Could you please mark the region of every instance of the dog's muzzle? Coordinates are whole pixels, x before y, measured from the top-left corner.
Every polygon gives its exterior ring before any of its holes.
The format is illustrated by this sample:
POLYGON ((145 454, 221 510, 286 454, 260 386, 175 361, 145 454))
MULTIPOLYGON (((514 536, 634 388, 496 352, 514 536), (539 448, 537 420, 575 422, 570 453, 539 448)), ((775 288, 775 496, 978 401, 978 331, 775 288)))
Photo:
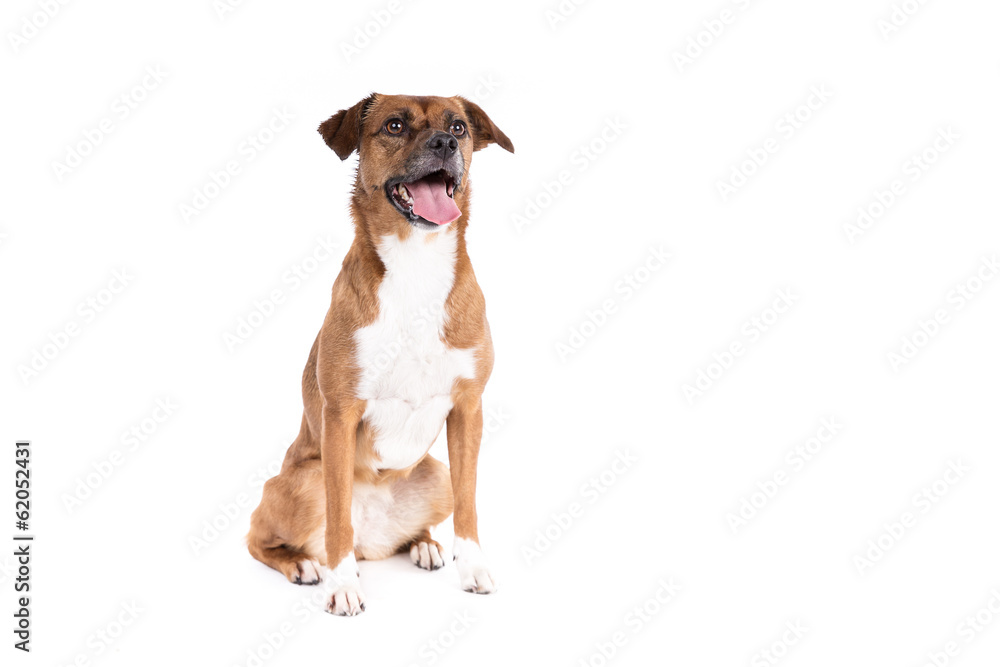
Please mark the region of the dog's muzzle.
POLYGON ((386 194, 391 203, 415 226, 432 229, 456 221, 462 214, 454 199, 455 188, 460 186, 464 165, 456 138, 449 133, 436 132, 426 141, 424 146, 408 160, 406 174, 392 179, 385 184, 386 194))

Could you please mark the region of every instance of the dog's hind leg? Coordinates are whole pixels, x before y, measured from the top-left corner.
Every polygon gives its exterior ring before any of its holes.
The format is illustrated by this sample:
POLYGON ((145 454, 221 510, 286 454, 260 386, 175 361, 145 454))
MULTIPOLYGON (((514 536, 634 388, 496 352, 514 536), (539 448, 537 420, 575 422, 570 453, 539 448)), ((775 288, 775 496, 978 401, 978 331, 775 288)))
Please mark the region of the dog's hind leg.
POLYGON ((393 489, 394 501, 394 514, 406 516, 406 520, 400 520, 401 525, 417 526, 416 530, 411 529, 406 536, 406 540, 399 550, 409 553, 413 563, 422 569, 435 570, 444 566, 444 551, 440 544, 431 538, 430 528, 442 522, 452 513, 453 501, 449 471, 444 464, 427 455, 405 481, 397 482, 393 489))
POLYGON ((440 543, 432 539, 429 528, 425 528, 419 535, 413 537, 412 541, 400 550, 408 552, 413 563, 419 567, 429 570, 435 570, 444 566, 444 551, 440 543))
POLYGON ((298 584, 317 584, 321 579, 322 566, 325 562, 325 553, 308 539, 323 522, 323 497, 322 474, 318 459, 311 459, 284 466, 280 474, 265 482, 261 503, 251 516, 251 527, 247 539, 247 546, 252 556, 263 563, 283 573, 290 582, 298 584))
POLYGON ((318 561, 304 552, 295 550, 284 545, 266 547, 249 536, 248 545, 250 553, 259 561, 283 573, 289 581, 296 584, 311 585, 319 583, 321 579, 321 567, 318 561))

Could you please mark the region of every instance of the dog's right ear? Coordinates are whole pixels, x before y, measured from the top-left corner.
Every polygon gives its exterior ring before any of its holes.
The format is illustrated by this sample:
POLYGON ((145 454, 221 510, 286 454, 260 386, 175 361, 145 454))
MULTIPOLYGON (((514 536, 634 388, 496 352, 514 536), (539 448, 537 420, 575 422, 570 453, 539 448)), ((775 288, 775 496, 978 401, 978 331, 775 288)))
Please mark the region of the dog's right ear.
POLYGON ((335 152, 341 160, 346 160, 354 151, 359 149, 362 124, 366 113, 371 104, 375 101, 377 94, 373 93, 350 108, 338 112, 319 126, 318 130, 326 144, 335 152))

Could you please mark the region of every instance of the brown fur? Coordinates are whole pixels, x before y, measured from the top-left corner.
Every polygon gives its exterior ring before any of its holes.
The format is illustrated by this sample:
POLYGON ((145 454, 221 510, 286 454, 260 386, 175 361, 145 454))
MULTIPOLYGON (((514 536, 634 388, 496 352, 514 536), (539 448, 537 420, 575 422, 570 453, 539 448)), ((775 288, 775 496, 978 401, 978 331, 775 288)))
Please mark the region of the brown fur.
POLYGON ((382 558, 418 542, 432 542, 429 529, 455 512, 455 534, 478 542, 475 502, 476 468, 482 430, 481 396, 494 362, 483 297, 466 252, 464 233, 468 223, 469 193, 468 172, 473 152, 494 142, 512 152, 512 144, 477 105, 459 97, 446 98, 372 95, 324 122, 319 128, 322 138, 344 160, 357 150, 360 155, 350 206, 356 234, 332 290, 331 306, 310 353, 302 378, 304 412, 298 436, 288 449, 280 473, 265 484, 262 501, 252 515, 248 546, 253 557, 285 574, 292 582, 301 582, 304 559, 335 566, 354 549, 351 506, 356 484, 387 485, 399 507, 408 510, 395 543, 373 553, 355 553, 357 558, 382 558), (435 130, 446 130, 454 117, 466 121, 469 134, 458 142, 465 166, 463 177, 453 196, 463 215, 455 222, 458 237, 455 282, 446 304, 445 343, 452 348, 478 348, 475 378, 456 381, 452 393, 454 406, 446 420, 450 469, 427 455, 406 470, 373 470, 373 436, 370 425, 362 421, 366 402, 358 399, 356 389, 360 371, 356 364, 354 333, 375 321, 379 314, 378 288, 386 270, 376 251, 376 239, 392 233, 405 240, 413 229, 384 196, 383 188, 388 179, 402 170, 405 159, 435 130), (385 120, 406 112, 410 137, 404 141, 382 132, 385 120))

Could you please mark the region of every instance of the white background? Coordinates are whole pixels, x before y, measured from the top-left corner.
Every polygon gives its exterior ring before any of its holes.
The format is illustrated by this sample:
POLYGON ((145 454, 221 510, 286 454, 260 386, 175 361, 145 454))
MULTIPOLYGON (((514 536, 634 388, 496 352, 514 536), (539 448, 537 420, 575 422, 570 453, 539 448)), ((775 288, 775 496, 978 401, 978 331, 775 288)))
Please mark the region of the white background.
MULTIPOLYGON (((0 281, 3 486, 11 489, 14 438, 33 440, 32 655, 12 650, 12 549, 2 548, 4 664, 169 665, 181 657, 197 665, 393 664, 766 665, 765 649, 786 665, 922 665, 955 641, 948 665, 987 665, 1000 653, 997 390, 1000 287, 982 262, 1000 252, 996 196, 1000 6, 987 1, 927 2, 887 35, 880 25, 894 14, 890 0, 644 3, 592 0, 553 25, 551 3, 472 4, 405 0, 356 54, 343 53, 368 23, 390 14, 388 3, 246 2, 221 16, 210 0, 178 3, 73 2, 46 20, 33 0, 13 0, 3 9, 0 281), (453 564, 430 574, 403 557, 360 565, 369 610, 357 619, 301 612, 313 588, 295 587, 248 556, 242 543, 261 485, 299 429, 301 372, 352 231, 346 210, 354 160, 342 164, 315 133, 318 123, 371 92, 464 95, 477 100, 516 144, 515 156, 494 147, 476 154, 469 252, 487 300, 498 362, 483 402, 501 421, 483 447, 479 475, 480 536, 502 590, 492 597, 462 593, 453 564), (224 338, 276 288, 285 298, 247 340, 230 351, 224 338), (199 214, 186 221, 180 211, 232 159, 242 168, 199 214), (800 469, 785 457, 832 417, 843 427, 800 469), (860 236, 846 233, 861 207, 872 207, 897 178, 905 189, 860 236), (133 278, 92 321, 77 309, 124 269, 133 278), (158 398, 180 406, 133 450, 121 438, 153 413, 158 398), (55 167, 107 118, 113 129, 61 180, 55 167), (266 128, 276 108, 295 116, 251 161, 240 146, 266 128), (122 457, 108 478, 71 509, 65 500, 118 449, 122 457), (944 476, 952 461, 968 469, 931 502, 914 498, 944 476), (637 460, 599 493, 591 485, 620 453, 637 460), (109 646, 97 639, 132 602, 142 610, 109 646), (754 173, 724 201, 719 189, 736 168, 754 173), (682 391, 701 371, 717 378, 693 401, 682 391), (338 256, 311 264, 318 237, 338 244, 338 256), (793 306, 776 318, 767 311, 781 289, 793 294, 793 306), (305 261, 316 270, 299 286, 282 278, 305 261), (891 359, 914 334, 921 347, 901 365, 891 359), (21 377, 36 351, 51 355, 37 376, 21 377), (745 498, 759 506, 744 526, 731 525, 745 498), (650 247, 670 253, 667 265, 647 273, 650 247), (654 602, 662 579, 681 587, 669 603, 654 602), (48 346, 70 322, 81 328, 60 350, 48 346), (610 298, 614 310, 598 328, 586 322, 610 298), (914 518, 897 539, 882 534, 908 512, 914 518), (930 337, 918 334, 939 308, 946 319, 930 337), (165 72, 162 82, 141 91, 147 67, 165 72), (766 146, 776 147, 761 167, 743 163, 766 146), (624 642, 609 660, 600 653, 619 631, 624 642), (121 94, 144 98, 122 118, 121 94), (565 170, 568 182, 554 198, 546 190, 565 170), (960 625, 983 608, 981 632, 960 625), (771 323, 752 341, 754 316, 771 323), (637 291, 622 288, 625 276, 644 281, 637 291), (723 354, 735 341, 744 347, 731 361, 723 354), (911 171, 926 149, 933 164, 911 171), (646 622, 628 615, 648 602, 646 622), (871 567, 859 563, 880 539, 871 567), (784 116, 798 112, 790 137, 784 116)), ((3 541, 13 533, 12 490, 3 490, 3 541)), ((435 534, 450 551, 450 519, 435 534)))

